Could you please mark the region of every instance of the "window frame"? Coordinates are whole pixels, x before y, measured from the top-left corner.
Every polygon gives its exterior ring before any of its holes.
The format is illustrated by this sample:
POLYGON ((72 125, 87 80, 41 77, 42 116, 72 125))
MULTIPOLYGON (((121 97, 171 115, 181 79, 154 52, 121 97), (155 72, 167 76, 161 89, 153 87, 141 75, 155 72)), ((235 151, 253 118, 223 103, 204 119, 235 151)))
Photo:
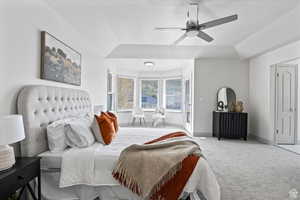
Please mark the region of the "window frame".
MULTIPOLYGON (((163 107, 165 108, 166 112, 183 112, 183 101, 184 103, 183 96, 183 77, 173 77, 171 78, 167 78, 163 79, 163 107), (172 95, 167 95, 167 81, 169 80, 180 80, 181 82, 181 102, 180 109, 168 109, 167 106, 167 96, 171 96, 172 95)), ((173 96, 175 96, 174 94, 173 96)))
POLYGON ((136 104, 136 90, 137 84, 136 85, 137 80, 136 82, 136 77, 134 76, 118 75, 117 74, 116 83, 116 111, 119 112, 132 112, 136 104), (119 83, 118 79, 120 78, 133 80, 134 85, 133 92, 133 107, 130 109, 120 109, 119 106, 119 100, 118 81, 119 83))
POLYGON ((148 112, 146 111, 155 111, 158 106, 159 108, 160 102, 160 79, 158 78, 143 78, 139 79, 139 107, 144 111, 148 112), (143 108, 142 105, 142 81, 157 81, 158 88, 157 89, 157 104, 155 108, 143 108))
POLYGON ((107 110, 109 111, 113 111, 111 112, 115 111, 115 102, 114 95, 115 97, 114 92, 114 83, 113 79, 114 81, 113 75, 114 77, 113 73, 108 70, 107 73, 107 110), (110 104, 108 103, 110 98, 108 97, 111 96, 111 109, 109 109, 108 105, 110 104), (110 85, 110 89, 109 87, 110 85))

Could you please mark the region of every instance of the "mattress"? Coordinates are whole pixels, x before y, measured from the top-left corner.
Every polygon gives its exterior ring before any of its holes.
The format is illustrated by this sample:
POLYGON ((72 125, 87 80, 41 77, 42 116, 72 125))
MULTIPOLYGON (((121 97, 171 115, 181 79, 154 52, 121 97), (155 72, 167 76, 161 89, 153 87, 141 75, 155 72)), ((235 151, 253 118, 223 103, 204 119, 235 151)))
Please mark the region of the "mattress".
MULTIPOLYGON (((47 170, 48 169, 59 169, 61 168, 62 156, 64 152, 55 152, 55 153, 48 151, 47 151, 38 155, 40 158, 41 156, 41 169, 47 170)), ((66 149, 65 151, 67 151, 66 149)))
MULTIPOLYGON (((140 144, 156 138, 171 132, 182 131, 181 129, 175 129, 153 128, 131 128, 121 127, 117 137, 110 145, 103 145, 99 143, 95 143, 95 145, 102 146, 101 150, 101 154, 103 158, 108 157, 113 157, 118 158, 122 150, 128 146, 135 143, 140 144)), ((41 168, 46 170, 49 169, 61 169, 62 155, 71 149, 67 149, 62 152, 53 152, 47 151, 40 154, 37 156, 41 157, 41 168)))

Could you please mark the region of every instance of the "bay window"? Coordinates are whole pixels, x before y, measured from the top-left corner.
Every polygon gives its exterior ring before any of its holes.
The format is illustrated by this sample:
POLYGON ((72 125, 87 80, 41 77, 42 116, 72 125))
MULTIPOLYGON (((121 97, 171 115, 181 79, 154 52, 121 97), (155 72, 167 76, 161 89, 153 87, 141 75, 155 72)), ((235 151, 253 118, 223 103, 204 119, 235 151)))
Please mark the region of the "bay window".
POLYGON ((148 109, 152 110, 157 108, 158 106, 158 95, 159 97, 158 90, 158 80, 141 80, 141 83, 140 88, 141 86, 140 92, 141 90, 140 97, 140 104, 142 109, 148 109))
POLYGON ((135 80, 132 78, 122 77, 118 77, 117 80, 117 105, 118 111, 131 110, 133 109, 134 105, 134 96, 135 84, 135 80))
POLYGON ((165 97, 164 98, 165 108, 168 110, 181 111, 182 107, 182 79, 168 79, 166 80, 165 81, 165 88, 164 93, 165 97))

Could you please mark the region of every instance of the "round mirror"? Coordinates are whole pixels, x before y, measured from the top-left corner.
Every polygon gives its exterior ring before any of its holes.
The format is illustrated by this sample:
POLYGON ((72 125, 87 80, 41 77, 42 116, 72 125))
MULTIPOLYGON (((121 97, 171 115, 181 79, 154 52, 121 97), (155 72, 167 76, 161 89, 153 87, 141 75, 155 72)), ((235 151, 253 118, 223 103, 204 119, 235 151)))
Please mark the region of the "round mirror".
POLYGON ((233 89, 227 87, 223 87, 218 90, 217 97, 217 109, 218 111, 222 111, 229 112, 234 111, 234 107, 236 102, 236 95, 233 89))

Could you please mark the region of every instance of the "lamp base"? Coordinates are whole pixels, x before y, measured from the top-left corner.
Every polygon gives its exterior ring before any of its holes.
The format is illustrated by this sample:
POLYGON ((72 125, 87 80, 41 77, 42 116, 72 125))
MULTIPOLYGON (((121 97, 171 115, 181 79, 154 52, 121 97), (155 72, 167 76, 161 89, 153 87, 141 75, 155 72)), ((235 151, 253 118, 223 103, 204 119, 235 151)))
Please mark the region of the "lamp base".
POLYGON ((15 163, 15 158, 14 151, 13 147, 12 147, 8 145, 0 145, 0 171, 3 171, 8 169, 12 167, 15 163))

